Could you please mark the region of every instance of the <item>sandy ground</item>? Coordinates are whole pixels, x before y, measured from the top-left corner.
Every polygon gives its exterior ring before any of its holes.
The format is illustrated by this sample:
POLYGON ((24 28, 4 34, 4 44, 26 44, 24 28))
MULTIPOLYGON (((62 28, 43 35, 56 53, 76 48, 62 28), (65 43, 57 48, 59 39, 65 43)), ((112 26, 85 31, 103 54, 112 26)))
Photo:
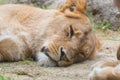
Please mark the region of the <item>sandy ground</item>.
POLYGON ((38 62, 27 60, 18 62, 10 63, 0 63, 0 75, 2 75, 6 77, 7 78, 11 77, 10 78, 9 80, 88 80, 88 76, 90 71, 90 66, 95 63, 99 61, 117 61, 116 56, 116 52, 117 48, 120 43, 120 37, 119 32, 108 31, 106 32, 96 31, 97 36, 99 36, 103 45, 99 52, 98 52, 96 57, 93 59, 85 61, 81 63, 75 64, 68 67, 51 67, 45 68, 41 67, 36 63, 38 62))

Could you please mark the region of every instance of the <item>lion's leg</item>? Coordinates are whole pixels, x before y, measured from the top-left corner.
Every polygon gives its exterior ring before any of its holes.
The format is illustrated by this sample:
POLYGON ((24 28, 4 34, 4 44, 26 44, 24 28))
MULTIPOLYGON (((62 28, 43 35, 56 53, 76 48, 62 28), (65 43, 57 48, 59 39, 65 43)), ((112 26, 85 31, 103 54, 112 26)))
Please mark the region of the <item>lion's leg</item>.
POLYGON ((102 67, 111 66, 109 67, 114 67, 118 65, 120 63, 116 62, 105 62, 101 64, 102 67))
POLYGON ((65 13, 65 16, 72 18, 82 18, 83 16, 81 13, 73 11, 73 12, 67 10, 65 13))
POLYGON ((77 0, 76 3, 77 3, 76 7, 77 11, 80 11, 81 13, 85 13, 86 9, 87 2, 85 1, 87 0, 77 0))
POLYGON ((17 45, 13 40, 9 39, 5 39, 1 41, 0 42, 0 61, 17 61, 21 59, 21 55, 19 53, 18 46, 17 45))
MULTIPOLYGON (((112 76, 114 77, 113 74, 112 75, 113 67, 105 67, 106 68, 96 67, 90 72, 89 77, 90 80, 109 80, 108 78, 109 76, 112 77, 112 76)), ((116 80, 115 78, 114 80, 116 80)), ((110 80, 111 80, 111 79, 110 80)))
POLYGON ((116 66, 113 71, 113 75, 115 75, 115 78, 116 76, 118 80, 120 80, 120 64, 116 66))
POLYGON ((59 11, 62 12, 63 12, 70 7, 70 4, 66 4, 62 7, 61 7, 59 11))
POLYGON ((93 65, 91 70, 93 71, 91 71, 89 76, 90 80, 107 80, 109 77, 110 79, 113 78, 113 79, 114 80, 114 79, 117 80, 117 76, 116 78, 113 73, 114 68, 118 65, 118 62, 107 62, 101 61, 103 62, 99 62, 93 65))
POLYGON ((72 18, 80 18, 84 19, 84 15, 78 11, 75 10, 75 7, 73 12, 69 11, 71 10, 67 10, 63 13, 65 13, 65 16, 72 18))
POLYGON ((106 66, 114 67, 118 65, 119 63, 115 61, 114 62, 110 61, 112 62, 109 61, 105 62, 106 61, 102 61, 98 62, 91 66, 92 70, 93 69, 96 67, 108 67, 106 66))
POLYGON ((81 17, 80 14, 77 14, 72 12, 70 13, 65 13, 65 16, 73 18, 80 18, 81 17))

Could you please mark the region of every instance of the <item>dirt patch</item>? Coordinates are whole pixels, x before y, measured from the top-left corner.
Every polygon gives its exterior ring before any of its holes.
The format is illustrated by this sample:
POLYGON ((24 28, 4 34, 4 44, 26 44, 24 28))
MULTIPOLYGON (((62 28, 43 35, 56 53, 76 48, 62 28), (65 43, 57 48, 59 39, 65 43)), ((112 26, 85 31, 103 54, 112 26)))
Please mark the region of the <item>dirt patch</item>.
POLYGON ((71 66, 67 67, 49 67, 45 68, 41 67, 36 63, 38 62, 33 61, 29 61, 29 60, 11 63, 0 63, 0 75, 4 75, 5 77, 9 77, 14 80, 88 80, 88 76, 90 71, 90 66, 96 62, 101 61, 107 61, 105 60, 113 61, 117 61, 116 57, 116 53, 118 45, 120 44, 119 40, 120 40, 119 32, 108 31, 106 32, 96 31, 97 36, 101 37, 99 38, 101 39, 105 39, 101 41, 103 43, 103 47, 102 48, 97 54, 96 58, 92 59, 93 60, 88 60, 81 63, 75 64, 71 66))

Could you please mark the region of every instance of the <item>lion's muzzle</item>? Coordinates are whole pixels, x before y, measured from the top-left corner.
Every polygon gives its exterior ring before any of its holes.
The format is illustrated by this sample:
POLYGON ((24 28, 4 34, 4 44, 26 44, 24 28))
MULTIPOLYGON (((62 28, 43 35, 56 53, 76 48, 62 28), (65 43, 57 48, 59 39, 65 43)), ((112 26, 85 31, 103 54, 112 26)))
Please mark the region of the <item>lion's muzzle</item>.
POLYGON ((37 58, 40 65, 41 66, 47 67, 58 66, 64 66, 64 64, 62 65, 58 63, 63 62, 69 62, 69 58, 68 60, 66 53, 67 54, 65 49, 62 47, 61 47, 57 50, 59 50, 58 53, 60 54, 55 55, 58 56, 59 59, 54 58, 55 56, 54 56, 56 53, 49 52, 52 51, 48 49, 50 48, 42 47, 41 52, 38 53, 37 58))

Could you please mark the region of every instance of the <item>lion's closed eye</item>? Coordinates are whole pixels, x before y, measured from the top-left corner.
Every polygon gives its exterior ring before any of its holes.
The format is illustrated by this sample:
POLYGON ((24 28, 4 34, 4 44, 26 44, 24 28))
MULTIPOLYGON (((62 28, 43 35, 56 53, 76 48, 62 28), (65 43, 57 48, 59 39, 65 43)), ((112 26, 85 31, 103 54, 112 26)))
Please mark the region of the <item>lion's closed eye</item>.
POLYGON ((71 24, 67 30, 65 30, 66 34, 65 32, 66 37, 71 38, 74 36, 74 32, 73 27, 71 24))
POLYGON ((78 30, 74 30, 72 25, 70 25, 69 29, 69 33, 67 34, 69 38, 72 38, 73 36, 77 36, 82 34, 82 32, 78 30))
POLYGON ((72 25, 70 25, 69 34, 69 36, 71 39, 73 35, 74 37, 74 31, 72 25))

